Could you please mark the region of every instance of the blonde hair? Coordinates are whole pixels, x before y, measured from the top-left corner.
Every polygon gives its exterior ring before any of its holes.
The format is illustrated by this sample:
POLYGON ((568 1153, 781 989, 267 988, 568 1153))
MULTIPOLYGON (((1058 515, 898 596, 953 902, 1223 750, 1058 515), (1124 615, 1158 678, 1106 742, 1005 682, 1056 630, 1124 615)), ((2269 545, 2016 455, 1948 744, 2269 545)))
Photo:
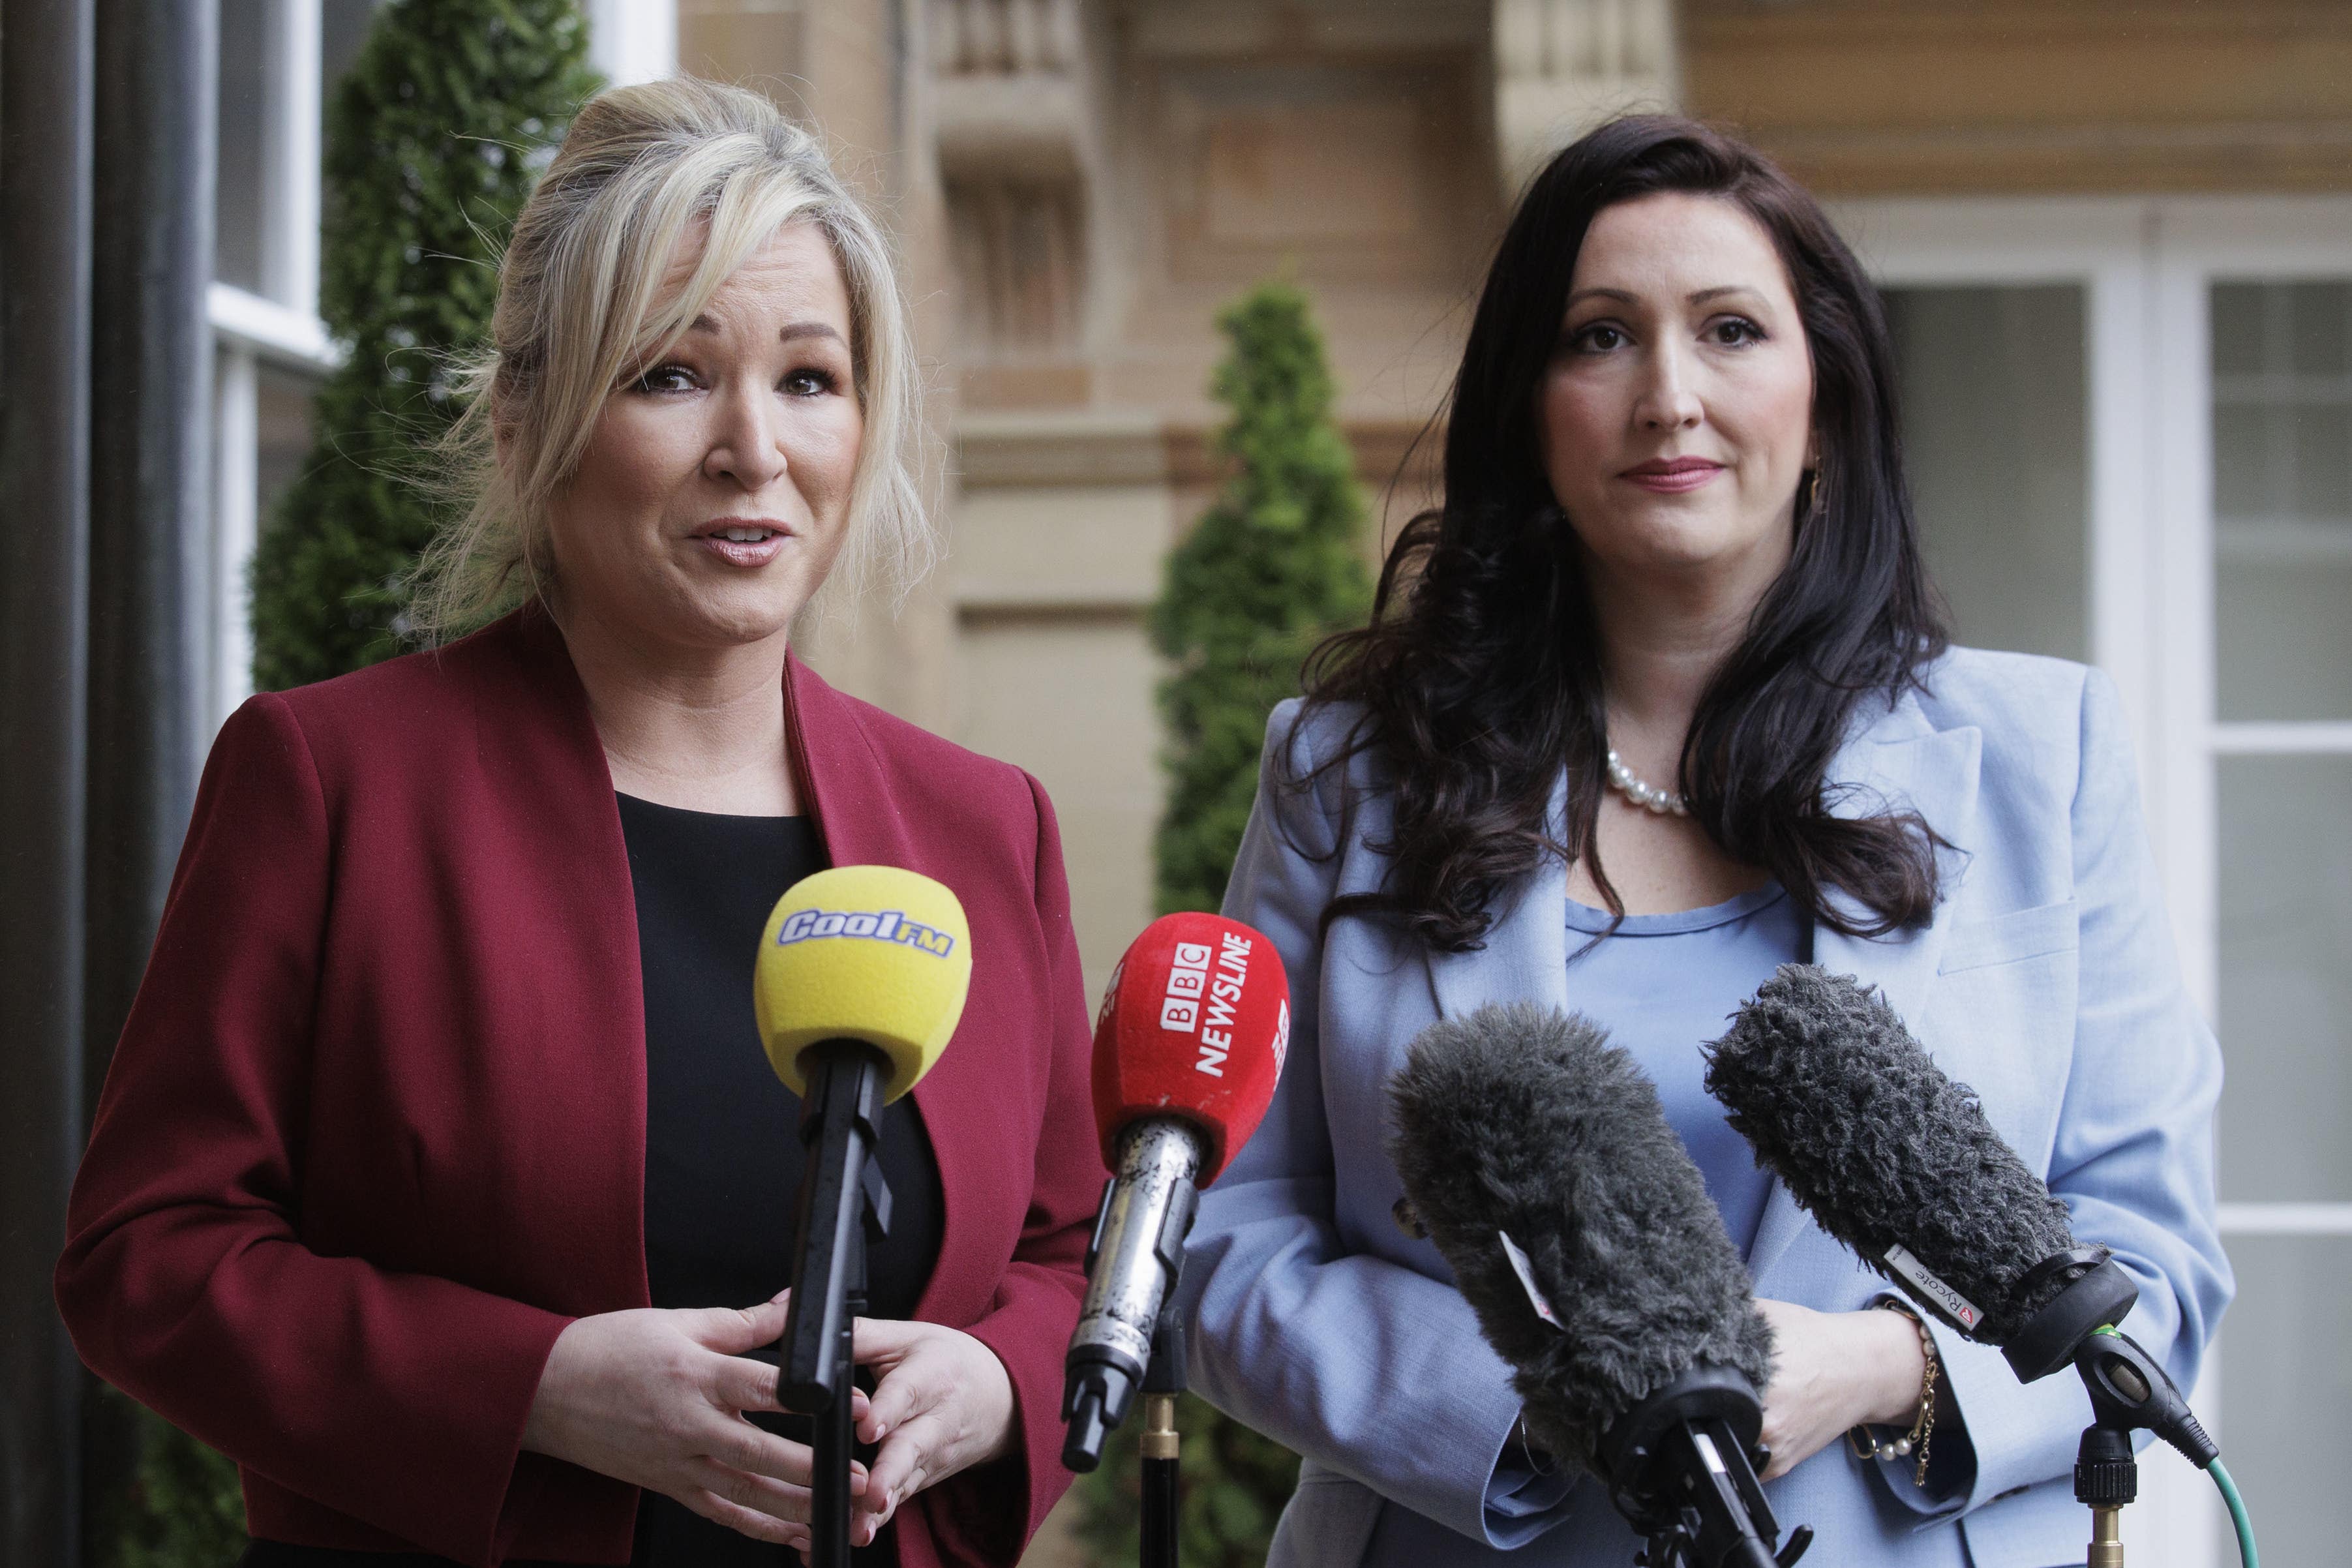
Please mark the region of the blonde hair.
POLYGON ((409 626, 429 645, 463 632, 519 598, 544 598, 554 579, 547 523, 550 500, 578 467, 606 402, 626 377, 677 342, 737 268, 790 221, 813 222, 824 236, 847 286, 854 376, 865 431, 852 480, 844 547, 820 598, 847 599, 877 576, 899 596, 932 565, 937 547, 920 490, 920 389, 904 307, 882 230, 837 177, 818 141, 755 92, 688 78, 612 89, 587 100, 517 222, 503 259, 488 346, 459 372, 469 403, 445 443, 449 486, 463 514, 429 546, 410 581, 409 626), (684 285, 665 298, 663 281, 682 241, 698 226, 706 232, 700 255, 684 285))

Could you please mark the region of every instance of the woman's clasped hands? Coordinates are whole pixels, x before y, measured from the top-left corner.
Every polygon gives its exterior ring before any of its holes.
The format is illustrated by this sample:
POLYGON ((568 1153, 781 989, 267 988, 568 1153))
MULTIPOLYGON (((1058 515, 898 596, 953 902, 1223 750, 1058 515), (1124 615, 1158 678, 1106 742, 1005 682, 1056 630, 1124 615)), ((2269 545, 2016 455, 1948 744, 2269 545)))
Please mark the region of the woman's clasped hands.
POLYGON ((1776 1479, 1857 1425, 1909 1425, 1918 1404, 1927 1364, 1916 1322, 1905 1314, 1874 1310, 1825 1313, 1785 1301, 1759 1299, 1755 1304, 1772 1327, 1775 1343, 1774 1375, 1763 1394, 1762 1440, 1772 1451, 1763 1479, 1776 1479))
POLYGON ((906 1500, 966 1468, 1001 1457, 1011 1449, 1015 1403, 1010 1377, 992 1350, 972 1335, 929 1322, 857 1319, 854 1326, 856 1359, 873 1371, 877 1382, 870 1399, 861 1394, 856 1414, 856 1435, 862 1443, 879 1445, 855 1503, 854 1542, 868 1542, 906 1500))
MULTIPOLYGON (((788 1314, 790 1291, 751 1309, 632 1310, 581 1318, 564 1329, 551 1351, 525 1426, 522 1447, 665 1495, 749 1537, 808 1549, 813 1454, 807 1446, 761 1429, 747 1415, 779 1412, 776 1368, 745 1354, 781 1339, 788 1314)), ((854 1392, 853 1417, 860 1442, 879 1445, 871 1465, 851 1463, 852 1543, 868 1544, 905 1500, 965 1468, 1001 1456, 1011 1446, 1014 1401, 1009 1376, 988 1346, 962 1331, 935 1324, 859 1319, 855 1323, 855 1355, 877 1379, 874 1393, 854 1392)))

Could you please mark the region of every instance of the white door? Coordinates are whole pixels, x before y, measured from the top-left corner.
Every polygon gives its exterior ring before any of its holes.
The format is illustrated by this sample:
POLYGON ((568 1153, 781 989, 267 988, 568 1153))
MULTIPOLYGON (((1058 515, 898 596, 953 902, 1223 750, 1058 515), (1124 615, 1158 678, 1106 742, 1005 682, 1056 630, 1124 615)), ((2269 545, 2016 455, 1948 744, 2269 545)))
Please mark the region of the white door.
POLYGON ((2284 201, 2179 205, 2167 209, 2157 264, 2158 310, 2192 350, 2164 386, 2164 438, 2199 466, 2170 476, 2186 497, 2204 502, 2176 523, 2183 582, 2183 681, 2195 680, 2200 730, 2169 759, 2199 780, 2208 797, 2199 821, 2175 820, 2175 832, 2201 832, 2214 1002, 2229 1068, 2219 1140, 2222 1220, 2241 1289, 2222 1343, 2229 1458, 2274 1561, 2315 1563, 2340 1555, 2352 1505, 2320 1417, 2352 1388, 2352 203, 2284 201))
MULTIPOLYGON (((2352 1521, 2352 1489, 2338 1482, 2331 1416, 2352 1393, 2352 201, 2281 197, 2179 201, 2092 200, 1855 203, 1839 220, 1886 287, 1905 385, 1906 441, 1930 562, 1951 599, 1962 641, 2091 659, 2116 677, 2133 717, 2151 825, 2192 996, 2219 1028, 2228 1075, 2218 1137, 2222 1226, 2240 1290, 2194 1403, 2219 1438, 2273 1562, 2331 1561, 2352 1521)), ((2209 1483, 2168 1451, 2143 1456, 2141 1501, 2125 1515, 2134 1563, 2197 1568, 2236 1561, 2209 1483)))

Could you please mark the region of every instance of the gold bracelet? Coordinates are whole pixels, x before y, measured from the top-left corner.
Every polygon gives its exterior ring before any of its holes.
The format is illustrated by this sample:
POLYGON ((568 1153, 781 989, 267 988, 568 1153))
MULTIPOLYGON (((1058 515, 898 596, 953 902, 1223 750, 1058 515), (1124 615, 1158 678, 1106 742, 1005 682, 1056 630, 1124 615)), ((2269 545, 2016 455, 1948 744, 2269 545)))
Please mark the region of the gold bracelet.
POLYGON ((1861 1460, 1876 1460, 1916 1455, 1914 1485, 1926 1486, 1930 1444, 1936 1415, 1935 1386, 1939 1372, 1939 1362, 1931 1335, 1920 1315, 1903 1301, 1884 1299, 1874 1304, 1910 1318, 1920 1337, 1925 1363, 1916 1415, 1907 1433, 1890 1442, 1882 1442, 1866 1424, 1855 1426, 1847 1435, 1850 1450, 1861 1460))

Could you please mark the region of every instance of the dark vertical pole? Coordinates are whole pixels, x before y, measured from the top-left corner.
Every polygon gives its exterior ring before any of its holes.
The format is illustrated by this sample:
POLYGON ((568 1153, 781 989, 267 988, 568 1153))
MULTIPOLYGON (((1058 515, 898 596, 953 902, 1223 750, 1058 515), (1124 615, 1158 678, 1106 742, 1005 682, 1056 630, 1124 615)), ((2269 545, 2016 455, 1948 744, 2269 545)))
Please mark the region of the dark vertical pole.
POLYGON ((1180 1568, 1181 1487, 1180 1482, 1181 1436, 1176 1426, 1177 1400, 1187 1390, 1185 1342, 1175 1280, 1171 1279, 1154 1328, 1145 1375, 1141 1385, 1142 1427, 1139 1436, 1141 1489, 1139 1568, 1180 1568))
MULTIPOLYGON (((96 29, 90 439, 91 478, 88 721, 89 751, 83 1064, 86 1103, 92 1105, 144 967, 190 808, 205 705, 200 596, 206 586, 213 354, 205 297, 213 268, 217 18, 215 0, 105 0, 96 29)), ((89 1379, 83 1413, 83 1531, 97 1556, 137 1467, 138 1428, 132 1406, 89 1379)))
POLYGON ((212 268, 217 36, 215 7, 199 0, 107 0, 97 33, 90 521, 95 541, 89 575, 88 933, 87 1084, 95 1094, 143 969, 190 810, 205 707, 202 595, 206 584, 213 356, 205 299, 212 268))
POLYGON ((79 1568, 80 1369, 54 1308, 49 1276, 63 1238, 64 1199, 83 1141, 82 1073, 89 521, 89 427, 93 75, 93 0, 0 0, 0 363, 16 368, 0 381, 0 489, 9 521, 0 529, 0 992, 8 1012, 0 1060, 0 1562, 23 1568, 79 1568))

